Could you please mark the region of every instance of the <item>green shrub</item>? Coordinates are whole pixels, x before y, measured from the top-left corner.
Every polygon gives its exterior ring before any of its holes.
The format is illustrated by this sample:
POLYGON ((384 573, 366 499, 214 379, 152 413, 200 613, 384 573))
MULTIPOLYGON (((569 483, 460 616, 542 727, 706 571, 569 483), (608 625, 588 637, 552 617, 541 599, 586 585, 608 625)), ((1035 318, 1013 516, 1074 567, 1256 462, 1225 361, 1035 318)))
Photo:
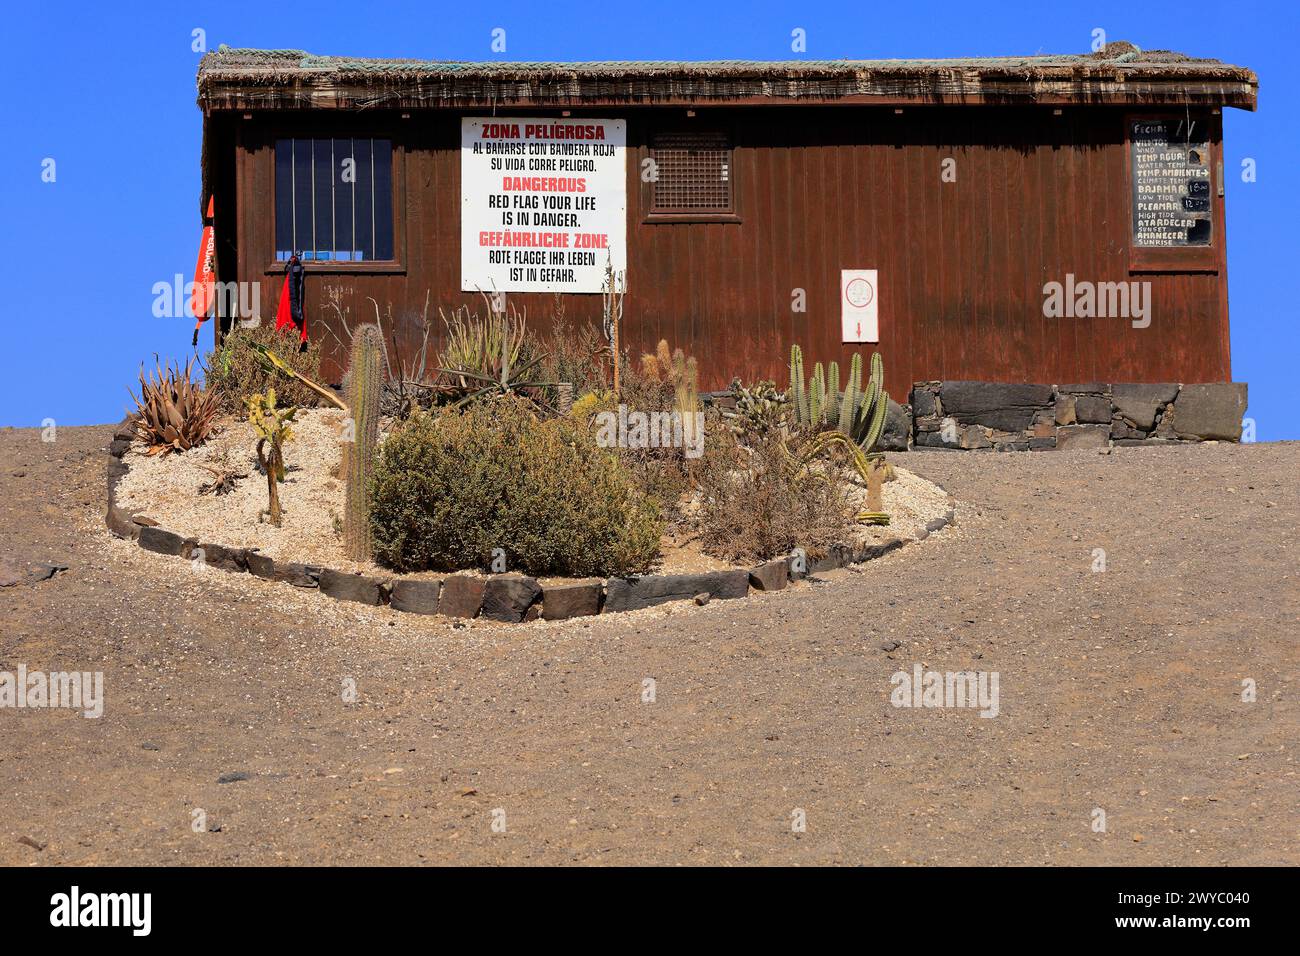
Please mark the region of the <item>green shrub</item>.
POLYGON ((490 566, 495 548, 504 549, 507 569, 531 574, 618 575, 648 571, 659 553, 662 522, 657 503, 638 491, 615 454, 597 447, 587 429, 568 419, 538 420, 522 399, 507 397, 438 415, 417 414, 383 443, 371 491, 372 521, 376 560, 399 571, 446 570, 490 566))
POLYGON ((295 370, 313 379, 319 378, 321 348, 319 342, 309 342, 307 351, 301 351, 297 334, 282 333, 267 324, 245 329, 237 324, 223 337, 220 345, 206 357, 206 386, 219 392, 222 410, 242 415, 248 398, 273 388, 284 406, 313 407, 320 404, 320 398, 302 383, 269 367, 260 356, 248 346, 253 343, 263 345, 273 351, 295 370))

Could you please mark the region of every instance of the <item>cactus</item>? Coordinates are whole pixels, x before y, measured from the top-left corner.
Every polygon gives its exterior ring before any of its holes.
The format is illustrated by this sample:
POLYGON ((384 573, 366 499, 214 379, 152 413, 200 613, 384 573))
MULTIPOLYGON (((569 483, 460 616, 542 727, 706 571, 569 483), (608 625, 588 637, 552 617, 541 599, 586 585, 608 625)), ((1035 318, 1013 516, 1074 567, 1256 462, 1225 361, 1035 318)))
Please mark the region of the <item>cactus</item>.
POLYGON ((804 369, 802 351, 798 345, 792 345, 790 364, 791 392, 790 398, 794 408, 796 422, 804 423, 808 421, 808 406, 805 386, 804 369))
POLYGON ((827 399, 826 392, 825 376, 822 364, 818 361, 815 365, 810 389, 809 406, 810 415, 809 420, 814 427, 824 423, 824 410, 827 399))
POLYGON ((889 398, 883 387, 883 362, 878 352, 872 354, 867 385, 862 387, 862 360, 860 354, 853 354, 844 391, 839 393, 839 364, 830 362, 829 379, 821 363, 815 365, 811 380, 805 386, 803 355, 798 345, 791 348, 791 383, 789 395, 793 420, 806 428, 818 429, 828 424, 849 437, 866 453, 870 452, 883 432, 889 398))
POLYGON ((344 522, 345 551, 350 560, 369 561, 372 556, 369 499, 369 489, 378 437, 380 403, 383 381, 381 362, 382 342, 378 328, 368 324, 353 334, 349 385, 351 417, 352 447, 347 457, 347 480, 344 522))
POLYGON ((259 437, 255 449, 258 461, 267 477, 268 487, 268 508, 259 514, 259 522, 264 514, 273 526, 281 527, 282 512, 278 492, 278 484, 284 481, 285 471, 283 446, 294 438, 290 425, 296 414, 296 407, 277 409, 275 390, 269 387, 265 394, 255 394, 247 397, 248 419, 259 437))
POLYGON ((852 357, 848 378, 841 402, 837 426, 841 425, 845 429, 850 429, 856 415, 861 399, 860 385, 861 381, 861 355, 856 353, 852 357))
POLYGON ((855 426, 850 434, 864 450, 869 452, 879 439, 883 431, 887 411, 888 397, 883 388, 883 362, 878 353, 873 353, 871 361, 871 370, 867 391, 855 426))
POLYGON ((785 427, 788 415, 788 397, 775 387, 775 383, 770 381, 760 381, 747 388, 737 379, 731 383, 731 392, 735 399, 734 409, 721 408, 721 415, 733 433, 742 436, 752 433, 765 434, 772 430, 785 427))
POLYGON ((823 415, 825 422, 832 427, 838 427, 840 406, 838 401, 840 393, 840 370, 837 361, 831 361, 828 366, 827 375, 827 391, 823 415))

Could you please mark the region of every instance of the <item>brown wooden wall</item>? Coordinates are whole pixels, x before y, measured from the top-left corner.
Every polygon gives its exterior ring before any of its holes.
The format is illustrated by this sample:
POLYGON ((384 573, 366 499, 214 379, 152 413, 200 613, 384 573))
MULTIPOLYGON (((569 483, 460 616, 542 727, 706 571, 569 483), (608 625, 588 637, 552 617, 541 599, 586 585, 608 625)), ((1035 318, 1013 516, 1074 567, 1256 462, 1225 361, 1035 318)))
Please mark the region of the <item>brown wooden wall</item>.
MULTIPOLYGON (((784 388, 790 343, 801 343, 808 361, 846 358, 874 346, 840 344, 839 269, 879 269, 880 348, 891 393, 903 401, 913 380, 948 379, 1044 382, 1224 381, 1230 377, 1219 123, 1214 115, 1215 264, 1212 271, 1130 274, 1130 211, 1125 111, 1107 107, 1032 108, 946 106, 907 108, 781 106, 772 108, 700 109, 692 120, 676 110, 593 110, 590 115, 629 118, 628 281, 624 335, 631 350, 650 350, 661 337, 699 357, 704 388, 723 388, 733 376, 773 378, 784 388), (650 132, 666 122, 732 130, 738 223, 646 223, 638 172, 650 132), (1150 280, 1153 298, 1151 327, 1135 330, 1127 319, 1043 318, 1043 284, 1068 274, 1094 282, 1150 280), (794 289, 806 290, 807 312, 791 312, 794 289), (941 181, 942 161, 956 159, 956 182, 941 181)), ((239 206, 218 205, 218 228, 233 229, 240 281, 263 281, 263 315, 274 317, 283 268, 273 264, 273 143, 278 135, 369 133, 394 137, 398 268, 308 265, 308 326, 333 321, 322 305, 327 286, 342 286, 353 321, 374 317, 368 295, 399 317, 420 312, 430 292, 432 314, 477 300, 459 292, 459 113, 437 112, 400 117, 323 111, 312 115, 268 113, 233 120, 228 157, 239 206)), ((600 321, 599 295, 566 296, 569 319, 600 321)), ((552 297, 517 294, 509 300, 528 309, 530 323, 545 327, 552 297)), ((337 379, 344 356, 329 354, 326 375, 337 379)))

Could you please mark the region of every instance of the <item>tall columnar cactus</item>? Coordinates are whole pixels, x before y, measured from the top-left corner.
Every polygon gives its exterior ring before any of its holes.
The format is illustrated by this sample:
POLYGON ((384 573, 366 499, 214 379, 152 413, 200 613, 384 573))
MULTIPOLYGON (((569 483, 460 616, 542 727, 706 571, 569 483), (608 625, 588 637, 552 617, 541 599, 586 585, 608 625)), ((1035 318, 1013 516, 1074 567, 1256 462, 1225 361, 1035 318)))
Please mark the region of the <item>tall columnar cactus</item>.
POLYGON ((805 384, 802 350, 796 344, 791 351, 791 376, 790 397, 794 421, 808 428, 818 429, 828 424, 849 437, 865 452, 869 452, 879 440, 884 427, 889 399, 883 388, 883 361, 878 353, 873 353, 866 387, 862 387, 862 360, 860 354, 854 354, 850 363, 847 381, 841 394, 839 387, 840 372, 837 362, 830 363, 828 377, 820 362, 816 364, 811 380, 805 384))
POLYGON ((850 429, 857 414, 861 397, 861 354, 855 353, 851 360, 848 378, 841 402, 837 427, 842 423, 845 430, 850 429))
POLYGON ((825 376, 822 364, 819 362, 815 364, 809 393, 809 422, 816 427, 824 422, 824 411, 827 398, 825 376))
POLYGON ((827 392, 824 404, 823 418, 827 424, 833 427, 838 427, 840 406, 838 400, 840 392, 840 370, 837 361, 831 361, 828 366, 827 373, 827 392))
POLYGON ((345 550, 348 557, 356 561, 369 561, 372 556, 369 504, 369 489, 378 438, 380 403, 383 381, 381 361, 382 345, 379 329, 371 324, 358 329, 353 335, 349 381, 352 447, 347 457, 347 481, 344 526, 345 550))
POLYGON ((796 420, 802 423, 808 421, 808 404, 805 383, 803 357, 801 348, 797 345, 792 345, 790 362, 791 398, 796 420))

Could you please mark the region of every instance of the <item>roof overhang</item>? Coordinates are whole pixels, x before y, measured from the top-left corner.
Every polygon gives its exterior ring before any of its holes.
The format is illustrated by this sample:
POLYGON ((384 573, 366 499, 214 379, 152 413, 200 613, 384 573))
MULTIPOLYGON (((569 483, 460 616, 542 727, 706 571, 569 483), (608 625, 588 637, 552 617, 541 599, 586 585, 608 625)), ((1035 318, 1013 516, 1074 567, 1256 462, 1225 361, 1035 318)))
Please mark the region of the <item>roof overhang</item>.
POLYGON ((567 108, 665 106, 884 105, 1111 105, 1143 108, 1181 106, 1255 108, 1258 82, 1255 73, 1240 67, 1161 52, 1110 54, 1113 44, 1103 54, 940 60, 738 62, 474 63, 322 57, 298 51, 221 50, 205 55, 198 73, 199 104, 206 110, 567 108))

